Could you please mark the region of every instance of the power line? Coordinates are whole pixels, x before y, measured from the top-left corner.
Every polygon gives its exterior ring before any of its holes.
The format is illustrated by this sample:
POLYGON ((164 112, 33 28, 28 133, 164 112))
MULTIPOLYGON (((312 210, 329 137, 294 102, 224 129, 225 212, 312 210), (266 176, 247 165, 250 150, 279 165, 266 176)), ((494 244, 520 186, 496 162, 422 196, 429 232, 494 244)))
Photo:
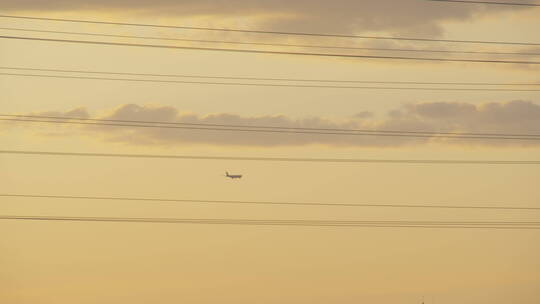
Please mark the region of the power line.
POLYGON ((0 30, 6 30, 28 32, 77 35, 97 37, 129 38, 151 40, 176 41, 185 42, 208 43, 218 43, 227 44, 248 45, 271 46, 288 47, 315 48, 353 50, 370 51, 383 51, 406 52, 429 53, 465 54, 501 55, 535 56, 540 55, 540 53, 528 52, 503 52, 485 51, 443 50, 424 49, 390 48, 361 47, 341 46, 315 45, 299 44, 277 43, 248 42, 244 41, 211 40, 205 39, 197 39, 175 38, 149 36, 129 35, 108 34, 83 32, 61 31, 28 29, 5 27, 0 27, 0 30))
POLYGON ((346 86, 324 85, 281 84, 261 83, 216 82, 200 81, 157 80, 153 79, 110 78, 102 77, 74 76, 51 75, 31 74, 9 73, 0 73, 0 75, 7 76, 33 77, 46 78, 67 79, 90 80, 120 81, 127 82, 152 83, 185 84, 214 85, 235 86, 272 87, 294 88, 347 89, 380 90, 407 90, 430 91, 466 91, 489 92, 536 92, 540 91, 539 89, 504 89, 482 88, 445 88, 441 87, 437 88, 423 87, 384 87, 362 86, 346 86))
POLYGON ((200 160, 213 160, 236 161, 258 161, 281 162, 309 162, 332 163, 378 163, 401 164, 441 164, 452 165, 459 164, 482 165, 540 165, 540 161, 533 160, 521 161, 485 160, 430 160, 392 159, 347 159, 343 158, 339 159, 333 158, 291 158, 257 157, 238 157, 216 156, 175 155, 138 154, 123 154, 101 153, 86 153, 64 152, 36 151, 6 150, 0 150, 0 154, 25 155, 54 156, 92 157, 130 158, 167 159, 200 160))
POLYGON ((540 64, 540 62, 534 61, 497 60, 477 59, 461 59, 439 58, 412 57, 398 56, 386 56, 366 55, 344 54, 319 53, 301 52, 277 51, 239 49, 200 47, 164 45, 148 44, 126 43, 80 40, 75 40, 57 39, 30 37, 13 36, 0 36, 3 39, 10 39, 34 41, 69 43, 79 44, 100 45, 134 47, 141 47, 156 48, 189 50, 210 51, 242 53, 267 54, 280 55, 291 55, 304 56, 323 57, 376 59, 399 60, 429 61, 450 62, 483 63, 520 64, 529 64, 533 65, 540 64))
POLYGON ((292 202, 256 201, 211 200, 189 199, 148 198, 120 197, 84 196, 47 195, 10 194, 0 194, 0 197, 29 198, 64 199, 91 200, 123 201, 146 202, 169 203, 200 203, 217 204, 250 205, 267 205, 290 206, 332 207, 364 207, 389 208, 444 209, 458 209, 512 211, 540 211, 540 207, 524 207, 502 206, 486 206, 458 205, 444 205, 422 204, 386 204, 364 203, 332 203, 310 202, 306 203, 292 202))
MULTIPOLYGON (((356 129, 328 128, 287 127, 274 126, 248 125, 222 124, 198 123, 176 122, 147 121, 135 120, 105 119, 98 119, 75 117, 45 116, 4 114, 0 113, 0 117, 30 118, 41 119, 48 119, 61 120, 57 123, 61 123, 68 120, 76 120, 98 122, 106 122, 125 123, 169 125, 192 126, 217 127, 238 128, 270 129, 285 130, 322 131, 351 132, 377 133, 404 134, 439 135, 473 136, 486 136, 523 137, 540 137, 540 134, 520 134, 498 133, 469 133, 447 132, 415 131, 391 130, 378 130, 356 129)), ((17 121, 27 121, 25 120, 14 120, 17 121)))
POLYGON ((187 224, 226 225, 267 226, 288 226, 311 227, 334 227, 395 228, 415 228, 474 229, 511 229, 534 230, 540 229, 540 222, 482 222, 478 221, 462 222, 438 221, 350 221, 328 220, 266 220, 244 219, 209 219, 187 218, 139 218, 117 217, 95 217, 51 216, 36 216, 0 215, 0 220, 52 221, 73 222, 101 222, 122 223, 187 224))
POLYGON ((119 81, 127 82, 148 83, 179 84, 217 85, 232 86, 274 87, 291 88, 303 88, 326 89, 352 89, 375 90, 406 90, 429 91, 466 91, 489 92, 538 92, 540 89, 504 89, 482 88, 447 88, 439 87, 435 88, 425 87, 384 87, 362 86, 352 86, 320 85, 285 84, 265 83, 250 83, 228 82, 191 81, 175 80, 140 79, 124 78, 93 77, 85 76, 74 76, 52 75, 32 74, 10 73, 0 73, 0 75, 7 76, 32 77, 46 78, 65 79, 92 80, 119 81))
POLYGON ((503 2, 483 1, 474 1, 454 0, 428 0, 426 1, 439 2, 448 2, 457 3, 476 4, 480 4, 499 5, 520 6, 529 6, 536 7, 540 6, 540 4, 524 3, 517 3, 503 2))
POLYGON ((27 122, 62 124, 89 125, 120 127, 153 128, 168 129, 183 129, 188 130, 211 131, 242 132, 265 133, 275 133, 302 134, 307 135, 311 134, 316 135, 333 135, 356 136, 368 136, 391 137, 431 138, 460 139, 478 139, 501 140, 516 140, 535 141, 540 140, 540 137, 535 137, 534 135, 527 137, 519 137, 509 136, 505 137, 499 136, 468 136, 446 135, 436 135, 407 134, 377 133, 373 131, 368 133, 362 133, 358 132, 354 133, 342 132, 323 132, 311 131, 289 130, 281 130, 261 129, 253 128, 249 129, 233 128, 200 127, 190 126, 179 126, 157 125, 131 124, 109 123, 82 122, 70 121, 41 120, 31 119, 22 119, 0 118, 0 121, 27 122))
POLYGON ((380 84, 401 84, 424 85, 457 85, 470 86, 474 85, 479 86, 540 86, 540 82, 533 83, 483 82, 436 82, 414 81, 401 81, 357 80, 318 79, 298 78, 276 78, 254 77, 215 76, 203 75, 171 74, 139 73, 102 71, 88 70, 56 69, 35 68, 17 67, 0 66, 0 69, 7 70, 32 71, 70 73, 96 74, 111 75, 138 76, 160 77, 181 78, 221 79, 234 80, 267 81, 300 82, 333 83, 357 83, 380 84))
POLYGON ((159 45, 124 43, 94 41, 68 40, 58 39, 50 39, 30 37, 0 36, 0 38, 9 39, 16 39, 40 41, 57 42, 105 45, 139 47, 165 48, 172 49, 200 50, 205 51, 212 51, 235 52, 246 53, 269 54, 291 55, 312 56, 332 57, 353 58, 378 59, 401 60, 439 61, 448 62, 464 62, 487 63, 527 64, 540 64, 540 62, 530 61, 493 60, 467 59, 428 58, 413 57, 391 56, 358 55, 346 54, 311 53, 305 52, 296 52, 274 51, 256 50, 236 49, 195 47, 181 46, 159 45))
POLYGON ((366 36, 341 34, 319 33, 293 32, 273 31, 255 30, 239 29, 221 28, 199 27, 182 26, 133 23, 112 22, 104 21, 97 21, 74 19, 51 18, 26 16, 0 15, 0 18, 36 20, 63 22, 112 25, 131 26, 146 27, 197 30, 247 33, 262 34, 301 36, 332 37, 343 38, 374 39, 377 40, 389 40, 412 41, 435 42, 458 43, 487 44, 516 45, 540 45, 540 43, 530 42, 518 42, 496 41, 468 40, 439 39, 423 38, 399 37, 377 36, 366 36))

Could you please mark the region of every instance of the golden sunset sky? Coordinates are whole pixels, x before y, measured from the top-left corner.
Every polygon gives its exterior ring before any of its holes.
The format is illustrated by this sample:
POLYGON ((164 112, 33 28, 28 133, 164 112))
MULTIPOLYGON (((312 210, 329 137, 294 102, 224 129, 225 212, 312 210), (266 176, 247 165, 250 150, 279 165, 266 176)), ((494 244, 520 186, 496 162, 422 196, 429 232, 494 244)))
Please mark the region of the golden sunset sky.
MULTIPOLYGON (((422 302, 443 304, 504 303, 536 304, 540 302, 540 235, 538 230, 345 228, 16 221, 0 220, 0 304, 129 303, 269 303, 357 303, 386 304, 422 302)), ((12 194, 299 202, 540 207, 540 169, 536 165, 295 163, 251 161, 90 158, 0 154, 0 194, 12 194), (225 171, 244 175, 244 179, 234 182, 223 177, 225 171)), ((155 121, 320 128, 486 133, 540 134, 540 92, 382 90, 205 85, 46 78, 0 75, 0 114, 11 114, 155 121)), ((1 0, 0 14, 131 23, 360 35, 540 43, 540 8, 431 2, 416 0, 391 1, 255 0, 130 0, 1 0)), ((540 160, 540 141, 430 139, 200 131, 61 125, 0 121, 0 150, 220 156, 388 159, 540 160)), ((0 38, 0 67, 218 76, 382 81, 540 83, 539 64, 470 63, 300 56, 77 44, 0 38)), ((538 221, 540 211, 424 209, 236 205, 75 200, 0 197, 0 215, 189 218, 467 221, 538 221)), ((540 53, 540 46, 501 45, 287 36, 58 22, 0 17, 0 36, 11 36, 172 45, 435 58, 540 61, 540 55, 492 55, 343 50, 196 43, 17 31, 13 28, 178 38, 361 47, 540 53)), ((0 73, 72 75, 76 73, 29 72, 0 69, 0 73)), ((414 85, 418 87, 438 87, 442 85, 414 85)))

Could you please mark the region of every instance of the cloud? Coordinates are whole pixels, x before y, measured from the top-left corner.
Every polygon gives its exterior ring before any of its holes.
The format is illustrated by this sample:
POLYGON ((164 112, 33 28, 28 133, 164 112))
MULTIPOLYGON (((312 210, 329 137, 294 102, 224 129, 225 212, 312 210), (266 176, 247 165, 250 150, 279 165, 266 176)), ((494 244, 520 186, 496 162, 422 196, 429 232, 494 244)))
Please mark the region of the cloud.
POLYGON ((433 124, 445 125, 448 129, 458 130, 462 129, 471 132, 515 133, 540 133, 540 106, 534 103, 525 101, 514 101, 507 103, 488 103, 477 106, 464 103, 424 103, 407 106, 407 115, 433 124))
MULTIPOLYGON (((429 102, 405 105, 398 109, 390 111, 385 119, 376 119, 360 110, 361 115, 345 121, 334 121, 319 117, 300 119, 293 119, 284 115, 246 116, 223 113, 205 115, 187 114, 174 107, 168 106, 156 106, 129 104, 121 105, 99 119, 162 122, 192 124, 191 127, 202 127, 196 124, 232 125, 247 126, 272 126, 286 128, 353 129, 377 131, 411 131, 518 134, 540 134, 540 105, 527 101, 513 101, 504 103, 487 103, 479 105, 453 102, 429 102)), ((81 126, 78 130, 83 133, 98 136, 106 141, 132 145, 143 145, 166 146, 204 144, 234 146, 291 146, 314 145, 375 147, 415 145, 419 145, 432 142, 456 145, 506 145, 510 146, 539 145, 540 141, 473 139, 447 139, 431 137, 425 138, 378 136, 360 136, 309 134, 271 133, 260 133, 237 131, 216 131, 185 129, 141 128, 135 127, 81 126)), ((75 117, 74 113, 79 113, 84 117, 88 117, 88 112, 82 108, 57 114, 66 117, 75 117)), ((38 115, 50 115, 54 112, 43 112, 38 115)))
POLYGON ((364 119, 371 118, 375 115, 371 112, 367 111, 362 111, 352 116, 359 119, 364 119))
POLYGON ((34 113, 29 113, 28 115, 50 116, 53 117, 60 117, 68 119, 73 118, 88 118, 91 116, 90 115, 86 109, 82 107, 80 107, 65 112, 57 111, 49 111, 34 113))
MULTIPOLYGON (((33 112, 22 114, 23 115, 33 116, 50 117, 57 117, 66 121, 72 120, 74 118, 88 118, 91 116, 85 108, 80 107, 67 111, 49 111, 33 112)), ((0 128, 0 132, 5 131, 12 128, 20 127, 25 128, 29 124, 18 120, 36 120, 36 122, 42 120, 47 120, 45 119, 39 119, 27 117, 3 117, 12 121, 2 121, 0 125, 3 128, 0 128)), ((57 130, 52 131, 44 130, 40 128, 38 134, 42 136, 53 137, 57 137, 76 134, 81 131, 76 128, 72 128, 67 129, 57 130)))
POLYGON ((0 7, 3 11, 10 10, 61 11, 93 10, 127 12, 131 11, 138 14, 176 16, 181 17, 202 16, 241 17, 258 17, 266 23, 261 25, 268 29, 283 30, 337 32, 350 32, 389 31, 419 35, 436 35, 442 33, 440 23, 447 20, 465 20, 481 14, 496 11, 526 9, 517 7, 470 5, 460 5, 410 0, 389 1, 391 0, 375 1, 343 0, 334 1, 322 0, 232 0, 223 1, 209 0, 156 0, 152 1, 142 0, 47 0, 3 0, 0 7))

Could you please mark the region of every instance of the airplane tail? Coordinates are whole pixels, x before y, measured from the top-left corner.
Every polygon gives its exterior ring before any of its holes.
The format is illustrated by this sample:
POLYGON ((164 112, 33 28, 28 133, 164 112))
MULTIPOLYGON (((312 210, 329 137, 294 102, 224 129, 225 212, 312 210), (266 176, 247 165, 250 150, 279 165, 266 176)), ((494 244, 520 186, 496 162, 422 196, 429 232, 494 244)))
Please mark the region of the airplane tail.
POLYGON ((229 174, 226 170, 226 176, 229 176, 229 174))

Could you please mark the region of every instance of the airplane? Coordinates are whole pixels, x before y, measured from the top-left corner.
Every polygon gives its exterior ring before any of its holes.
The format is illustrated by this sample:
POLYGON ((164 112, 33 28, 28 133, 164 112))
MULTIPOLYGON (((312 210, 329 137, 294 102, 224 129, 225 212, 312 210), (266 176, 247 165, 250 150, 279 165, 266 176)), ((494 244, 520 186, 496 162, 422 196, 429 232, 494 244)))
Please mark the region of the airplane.
POLYGON ((226 177, 233 179, 241 179, 242 177, 242 175, 230 175, 227 171, 226 173, 226 177))

